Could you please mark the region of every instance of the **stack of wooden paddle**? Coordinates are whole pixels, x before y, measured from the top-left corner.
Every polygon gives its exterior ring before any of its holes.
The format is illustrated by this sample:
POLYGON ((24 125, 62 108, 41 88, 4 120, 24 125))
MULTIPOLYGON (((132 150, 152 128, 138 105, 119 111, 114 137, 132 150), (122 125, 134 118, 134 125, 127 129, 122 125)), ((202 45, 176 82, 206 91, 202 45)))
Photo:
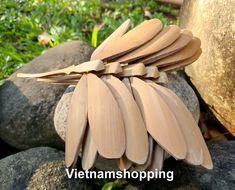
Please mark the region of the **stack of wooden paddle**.
POLYGON ((91 61, 59 70, 36 74, 18 74, 19 77, 34 77, 38 80, 51 83, 72 84, 76 85, 71 101, 67 122, 65 158, 67 167, 74 166, 80 154, 83 170, 92 169, 96 161, 98 155, 104 158, 117 160, 120 170, 126 169, 137 170, 149 170, 162 169, 164 159, 168 154, 176 159, 182 159, 193 165, 201 165, 208 169, 212 169, 213 164, 207 147, 195 120, 184 104, 175 93, 159 84, 159 77, 162 73, 177 70, 197 60, 201 53, 200 40, 192 35, 190 31, 181 29, 177 26, 171 26, 163 27, 161 22, 157 19, 153 19, 144 22, 127 32, 131 23, 128 19, 94 51, 91 57, 91 61))

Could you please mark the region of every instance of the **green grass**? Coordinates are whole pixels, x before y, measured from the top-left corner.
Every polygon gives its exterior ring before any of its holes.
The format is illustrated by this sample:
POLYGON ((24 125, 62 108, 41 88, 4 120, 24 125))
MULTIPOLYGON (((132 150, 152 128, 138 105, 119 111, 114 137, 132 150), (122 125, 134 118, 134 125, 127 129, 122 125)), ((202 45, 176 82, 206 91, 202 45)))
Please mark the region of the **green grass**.
POLYGON ((76 1, 68 0, 1 0, 0 3, 0 84, 17 69, 45 51, 45 50, 63 42, 76 39, 85 41, 94 46, 98 45, 124 21, 128 18, 131 18, 133 22, 133 26, 136 25, 145 19, 154 18, 158 18, 165 24, 176 23, 176 17, 179 11, 170 7, 170 6, 157 4, 156 0, 139 0, 131 1, 117 0, 109 1, 91 0, 87 1, 83 0, 76 1), (49 46, 45 47, 38 42, 38 36, 45 31, 52 36, 52 40, 49 46), (152 14, 147 18, 145 14, 146 11, 152 14), (97 28, 102 28, 98 30, 97 28))

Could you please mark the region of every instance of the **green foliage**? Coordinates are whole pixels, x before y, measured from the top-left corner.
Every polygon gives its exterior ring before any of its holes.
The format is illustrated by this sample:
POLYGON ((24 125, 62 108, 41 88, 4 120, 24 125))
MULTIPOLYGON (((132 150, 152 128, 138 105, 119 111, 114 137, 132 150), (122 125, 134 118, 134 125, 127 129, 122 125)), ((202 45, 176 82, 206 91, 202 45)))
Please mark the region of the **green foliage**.
POLYGON ((0 5, 0 83, 17 69, 37 56, 47 49, 63 42, 77 39, 85 41, 92 44, 93 46, 97 46, 109 35, 124 21, 128 18, 131 18, 134 23, 132 27, 145 19, 154 18, 158 18, 165 24, 175 23, 178 12, 179 11, 165 5, 160 5, 154 0, 134 0, 136 1, 114 0, 110 1, 92 0, 88 1, 84 0, 75 1, 67 0, 1 0, 0 5), (47 47, 42 46, 38 41, 38 36, 44 32, 48 33, 52 38, 47 47), (95 26, 104 26, 99 31, 95 26), (146 12, 150 13, 146 17, 146 12))

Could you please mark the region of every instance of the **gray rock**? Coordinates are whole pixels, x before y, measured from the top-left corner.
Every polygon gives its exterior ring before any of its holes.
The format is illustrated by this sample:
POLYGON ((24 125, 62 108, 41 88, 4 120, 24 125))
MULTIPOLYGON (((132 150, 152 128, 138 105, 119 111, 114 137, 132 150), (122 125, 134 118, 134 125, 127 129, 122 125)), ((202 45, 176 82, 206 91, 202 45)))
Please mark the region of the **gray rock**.
POLYGON ((66 189, 70 190, 75 189, 91 189, 88 184, 85 180, 75 179, 68 179, 65 169, 64 158, 64 153, 55 149, 47 147, 40 147, 34 148, 10 156, 0 160, 0 189, 5 190, 21 190, 26 189, 30 190, 37 189, 43 189, 47 190, 54 189, 66 189))
POLYGON ((197 89, 203 99, 208 104, 209 108, 220 122, 235 136, 235 114, 233 114, 235 109, 235 54, 235 18, 234 14, 235 10, 235 0, 208 0, 204 1, 194 0, 185 0, 181 10, 180 25, 193 31, 194 35, 200 38, 202 43, 202 54, 198 61, 187 67, 186 68, 186 72, 197 89))
MULTIPOLYGON (((169 81, 169 82, 166 86, 171 89, 178 95, 188 108, 191 112, 197 122, 198 122, 200 113, 199 104, 197 97, 194 92, 193 90, 183 78, 174 73, 168 75, 169 81)), ((57 106, 54 117, 54 121, 56 130, 61 138, 64 140, 65 138, 65 134, 67 122, 67 117, 70 101, 74 88, 75 87, 71 86, 69 87, 68 87, 64 94, 61 98, 57 106)))
POLYGON ((235 185, 235 141, 227 141, 223 142, 215 142, 209 143, 209 149, 213 160, 214 166, 213 170, 207 170, 203 168, 189 165, 183 162, 178 162, 170 160, 165 163, 164 171, 174 171, 174 180, 171 182, 161 179, 155 181, 143 183, 137 186, 142 187, 139 189, 157 189, 161 190, 168 189, 172 189, 177 190, 181 189, 187 190, 185 189, 206 190, 210 189, 212 190, 216 189, 221 190, 230 190, 234 189, 235 185))
POLYGON ((198 99, 195 93, 191 87, 189 85, 184 78, 179 75, 175 73, 170 73, 172 74, 168 74, 168 78, 169 82, 165 85, 168 89, 169 88, 175 92, 178 97, 182 100, 192 114, 194 118, 197 122, 199 121, 200 113, 200 108, 198 99))
POLYGON ((37 82, 35 80, 29 79, 17 78, 16 74, 20 72, 31 73, 39 73, 66 67, 74 64, 78 64, 88 60, 93 49, 83 42, 77 41, 72 41, 57 46, 49 50, 44 54, 36 58, 24 66, 11 76, 0 88, 0 138, 7 142, 9 144, 17 148, 24 149, 37 146, 42 146, 63 147, 63 143, 57 134, 54 128, 53 119, 55 107, 66 88, 64 85, 54 85, 37 82))

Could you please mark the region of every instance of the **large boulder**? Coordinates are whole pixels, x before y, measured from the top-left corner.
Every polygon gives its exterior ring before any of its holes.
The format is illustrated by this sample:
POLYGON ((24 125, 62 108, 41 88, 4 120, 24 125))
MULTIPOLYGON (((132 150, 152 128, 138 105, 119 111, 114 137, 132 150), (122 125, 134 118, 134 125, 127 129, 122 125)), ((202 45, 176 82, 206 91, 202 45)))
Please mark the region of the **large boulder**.
POLYGON ((37 148, 33 148, 26 151, 23 151, 0 160, 0 189, 5 190, 21 190, 26 189, 30 190, 39 189, 43 189, 47 190, 52 189, 62 189, 67 190, 75 189, 80 190, 87 189, 91 189, 89 184, 85 180, 75 179, 69 179, 65 170, 64 157, 64 153, 55 149, 47 147, 39 147, 37 148))
POLYGON ((55 131, 53 123, 53 118, 55 107, 61 96, 65 90, 67 86, 59 85, 54 85, 37 82, 35 80, 29 79, 17 78, 16 74, 20 72, 31 73, 37 73, 44 72, 66 67, 74 64, 78 64, 88 60, 93 50, 90 46, 83 42, 77 41, 72 41, 57 46, 49 50, 42 55, 36 58, 24 66, 11 76, 0 88, 0 138, 7 142, 9 144, 17 148, 24 149, 39 146, 63 147, 63 143, 55 131))
MULTIPOLYGON (((199 104, 197 97, 193 90, 186 81, 182 77, 175 73, 171 73, 173 74, 168 74, 168 82, 165 86, 173 90, 181 99, 185 104, 187 107, 191 112, 197 122, 198 122, 200 113, 199 104)), ((67 122, 67 116, 70 103, 70 100, 73 93, 75 87, 73 86, 69 86, 64 93, 57 105, 55 112, 54 118, 55 128, 60 137, 64 140, 65 139, 65 135, 67 122)))
POLYGON ((235 10, 235 0, 209 0, 205 1, 193 0, 185 0, 181 10, 180 23, 181 27, 188 28, 193 31, 194 35, 201 39, 203 52, 199 60, 186 68, 186 72, 197 89, 201 96, 208 105, 210 109, 221 123, 235 136, 235 79, 235 18, 234 14, 235 10))

